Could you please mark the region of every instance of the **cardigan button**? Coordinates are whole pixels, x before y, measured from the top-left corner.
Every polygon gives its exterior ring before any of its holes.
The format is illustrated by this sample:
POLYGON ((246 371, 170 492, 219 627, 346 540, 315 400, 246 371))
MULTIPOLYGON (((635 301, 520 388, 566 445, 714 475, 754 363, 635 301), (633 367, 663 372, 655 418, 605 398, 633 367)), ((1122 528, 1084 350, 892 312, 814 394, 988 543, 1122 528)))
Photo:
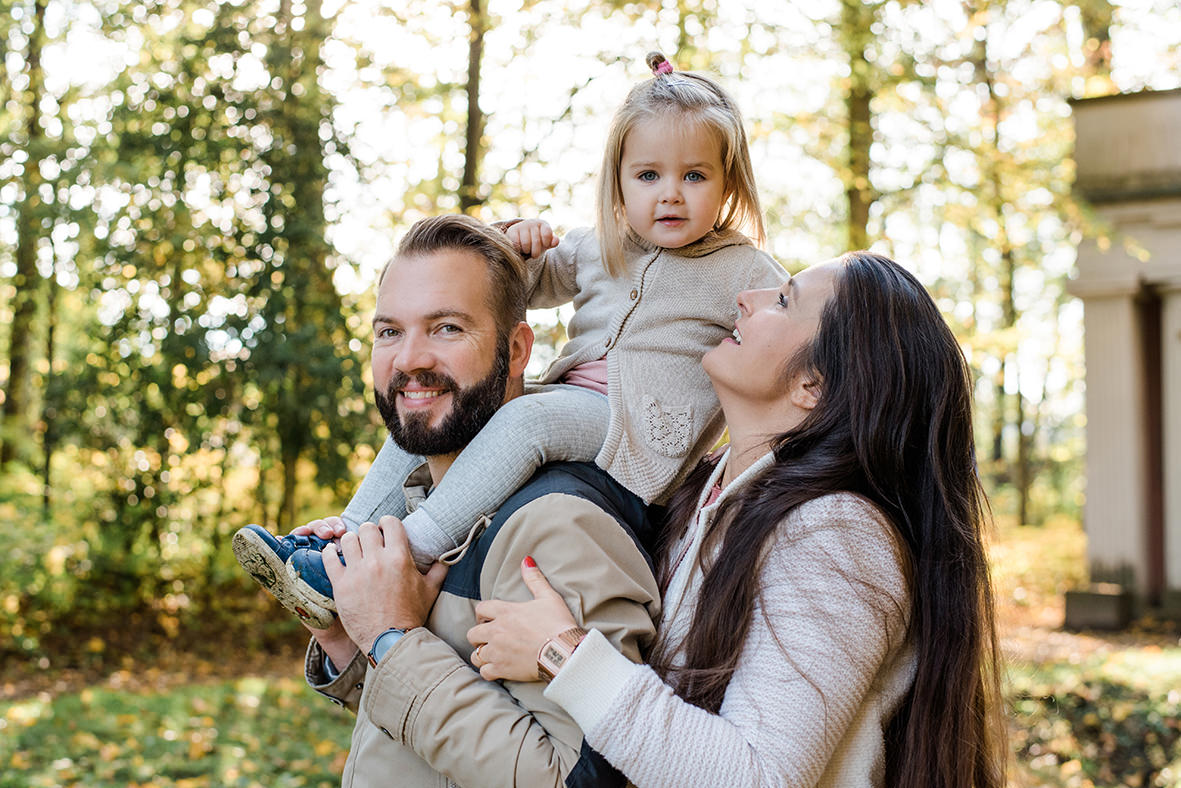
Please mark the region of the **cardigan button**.
POLYGON ((632 289, 629 295, 629 299, 634 302, 638 297, 639 294, 637 289, 632 289))

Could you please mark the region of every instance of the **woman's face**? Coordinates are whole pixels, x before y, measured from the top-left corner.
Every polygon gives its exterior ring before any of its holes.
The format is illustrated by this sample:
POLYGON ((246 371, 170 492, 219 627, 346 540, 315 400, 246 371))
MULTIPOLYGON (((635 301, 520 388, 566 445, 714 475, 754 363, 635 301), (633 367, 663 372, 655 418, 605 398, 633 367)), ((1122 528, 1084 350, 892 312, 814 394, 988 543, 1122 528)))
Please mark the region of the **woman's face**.
MULTIPOLYGON (((785 365, 815 336, 823 309, 833 294, 841 261, 831 260, 808 268, 791 278, 778 289, 743 291, 737 298, 739 314, 735 324, 735 336, 724 340, 704 356, 703 365, 727 411, 727 421, 740 414, 734 409, 747 409, 763 418, 779 421, 781 415, 797 422, 805 414, 792 399, 793 388, 804 382, 784 380, 785 365)), ((783 423, 767 424, 778 432, 786 427, 783 423)))

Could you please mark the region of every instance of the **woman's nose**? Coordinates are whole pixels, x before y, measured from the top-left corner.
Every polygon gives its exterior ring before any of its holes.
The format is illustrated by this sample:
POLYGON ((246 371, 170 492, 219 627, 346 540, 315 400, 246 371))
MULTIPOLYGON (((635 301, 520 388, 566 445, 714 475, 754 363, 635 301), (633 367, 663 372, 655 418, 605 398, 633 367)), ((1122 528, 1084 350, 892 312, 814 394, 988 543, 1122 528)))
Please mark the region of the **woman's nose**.
POLYGON ((750 314, 752 299, 756 291, 748 291, 739 292, 736 300, 740 315, 743 316, 750 314))

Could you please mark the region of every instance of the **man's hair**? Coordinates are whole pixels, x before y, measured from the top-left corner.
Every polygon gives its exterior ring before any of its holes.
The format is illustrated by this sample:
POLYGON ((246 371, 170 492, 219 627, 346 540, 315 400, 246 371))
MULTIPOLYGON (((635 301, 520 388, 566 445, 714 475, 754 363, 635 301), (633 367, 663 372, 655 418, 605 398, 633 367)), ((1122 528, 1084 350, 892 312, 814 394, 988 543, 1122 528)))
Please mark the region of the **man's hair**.
MULTIPOLYGON (((505 337, 518 322, 525 320, 527 304, 527 271, 524 261, 503 232, 462 213, 432 217, 416 222, 402 239, 396 252, 395 259, 408 256, 424 255, 449 250, 469 250, 480 256, 486 263, 489 287, 489 304, 500 334, 505 337)), ((379 287, 389 268, 388 263, 379 278, 379 287)))

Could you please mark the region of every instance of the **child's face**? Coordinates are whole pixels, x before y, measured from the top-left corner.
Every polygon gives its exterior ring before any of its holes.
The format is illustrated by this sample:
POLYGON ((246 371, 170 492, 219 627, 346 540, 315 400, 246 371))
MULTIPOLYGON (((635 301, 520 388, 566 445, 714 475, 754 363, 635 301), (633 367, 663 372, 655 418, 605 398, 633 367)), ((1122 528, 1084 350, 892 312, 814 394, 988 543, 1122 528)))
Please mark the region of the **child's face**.
POLYGON ((619 175, 627 220, 632 229, 644 239, 663 248, 679 248, 700 239, 712 229, 718 219, 725 193, 724 174, 719 145, 708 131, 675 117, 650 119, 634 125, 624 139, 619 175))

